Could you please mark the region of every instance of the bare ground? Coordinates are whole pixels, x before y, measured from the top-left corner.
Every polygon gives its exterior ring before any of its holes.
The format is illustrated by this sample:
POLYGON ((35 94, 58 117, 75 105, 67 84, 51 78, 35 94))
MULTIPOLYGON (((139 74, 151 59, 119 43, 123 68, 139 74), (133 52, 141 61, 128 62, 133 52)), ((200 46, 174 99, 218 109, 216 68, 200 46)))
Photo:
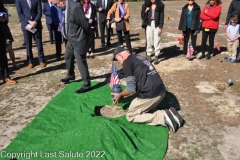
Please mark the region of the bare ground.
MULTIPOLYGON (((181 35, 177 30, 181 8, 188 1, 164 1, 165 5, 165 19, 164 30, 162 34, 160 62, 156 67, 169 90, 181 108, 180 112, 186 121, 184 127, 174 134, 170 132, 168 150, 164 159, 169 159, 173 158, 182 159, 227 160, 240 160, 240 154, 239 150, 240 146, 240 76, 239 74, 240 64, 232 64, 224 61, 224 55, 218 54, 208 61, 195 59, 188 61, 181 53, 182 46, 178 44, 177 38, 181 35), (233 77, 233 87, 226 87, 229 77, 233 77), (168 15, 172 17, 172 21, 167 20, 168 15)), ((34 69, 28 69, 26 62, 26 50, 21 47, 23 40, 22 34, 18 20, 15 12, 15 8, 9 9, 13 16, 10 21, 11 29, 15 39, 13 46, 17 59, 17 63, 22 67, 17 70, 13 68, 10 59, 9 64, 11 72, 11 76, 19 81, 17 85, 0 84, 0 150, 4 149, 31 120, 44 108, 47 103, 66 86, 58 81, 62 78, 65 77, 66 73, 64 61, 55 61, 55 46, 48 43, 48 33, 45 25, 43 31, 44 50, 47 61, 47 67, 43 69, 38 65, 37 58, 34 69)), ((112 52, 113 48, 117 45, 116 34, 115 38, 112 42, 112 48, 99 48, 100 39, 96 39, 96 58, 88 61, 91 76, 93 81, 105 81, 110 72, 112 52)), ((140 18, 141 2, 137 3, 130 3, 131 11, 131 28, 133 53, 145 56, 144 48, 145 44, 144 33, 140 26, 141 22, 140 18)), ((230 0, 223 0, 220 28, 216 35, 215 43, 221 45, 221 51, 226 50, 226 40, 223 28, 230 0)), ((201 32, 198 36, 198 50, 200 51, 201 32)), ((37 57, 37 52, 36 47, 33 48, 34 57, 37 57)), ((203 8, 205 1, 196 2, 203 8)), ((76 69, 76 78, 81 79, 78 70, 76 69)), ((117 65, 117 69, 121 69, 121 65, 117 65)), ((120 81, 125 84, 124 78, 120 81)), ((45 24, 45 18, 41 21, 45 24)))

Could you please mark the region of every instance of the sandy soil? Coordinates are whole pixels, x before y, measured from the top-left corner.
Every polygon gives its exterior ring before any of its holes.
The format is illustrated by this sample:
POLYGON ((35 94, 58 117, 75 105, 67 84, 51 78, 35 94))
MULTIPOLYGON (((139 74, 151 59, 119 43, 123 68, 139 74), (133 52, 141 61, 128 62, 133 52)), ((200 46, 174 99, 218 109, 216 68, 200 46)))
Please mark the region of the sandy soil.
MULTIPOLYGON (((180 112, 186 121, 184 127, 174 134, 170 132, 168 150, 166 154, 165 159, 175 158, 179 159, 236 160, 240 160, 240 141, 239 137, 240 133, 240 76, 239 74, 240 64, 232 64, 224 61, 224 55, 219 54, 216 50, 217 55, 213 57, 208 61, 195 59, 188 61, 181 53, 182 46, 178 44, 177 38, 181 35, 177 29, 181 8, 188 1, 164 1, 165 5, 165 19, 164 30, 162 34, 160 62, 156 67, 160 74, 171 95, 169 105, 177 105, 181 108, 180 112), (233 78, 233 86, 227 87, 229 77, 233 78), (167 20, 168 15, 172 17, 172 21, 167 20)), ((22 32, 15 12, 15 8, 9 9, 12 16, 10 23, 11 28, 15 41, 13 44, 17 62, 22 67, 17 70, 13 68, 10 59, 9 64, 11 72, 11 76, 19 81, 17 85, 0 84, 0 150, 4 149, 33 118, 44 108, 47 103, 66 86, 58 81, 65 77, 66 73, 64 60, 59 61, 55 61, 55 46, 48 43, 48 33, 46 25, 43 30, 43 38, 44 50, 47 62, 47 68, 41 69, 36 58, 34 69, 28 69, 26 62, 26 50, 21 45, 23 42, 22 32)), ((110 72, 112 52, 113 48, 117 46, 117 38, 115 34, 115 39, 111 41, 113 47, 109 48, 99 48, 100 44, 100 40, 96 38, 96 58, 88 60, 91 76, 93 81, 106 81, 110 72)), ((137 3, 130 3, 131 13, 131 35, 133 53, 145 56, 144 48, 145 44, 144 33, 140 26, 141 22, 140 18, 141 2, 137 3)), ((226 41, 225 32, 223 28, 230 0, 223 0, 220 28, 216 35, 215 44, 220 44, 222 51, 226 50, 226 41)), ((117 63, 122 84, 125 84, 124 76, 121 71, 121 66, 117 63)), ((197 39, 198 51, 200 52, 201 32, 197 39)), ((33 48, 34 57, 38 57, 36 47, 33 48)), ((76 68, 76 78, 81 79, 80 74, 76 68)), ((205 1, 199 1, 198 4, 203 8, 205 1)), ((45 25, 45 20, 43 17, 42 22, 45 25)))

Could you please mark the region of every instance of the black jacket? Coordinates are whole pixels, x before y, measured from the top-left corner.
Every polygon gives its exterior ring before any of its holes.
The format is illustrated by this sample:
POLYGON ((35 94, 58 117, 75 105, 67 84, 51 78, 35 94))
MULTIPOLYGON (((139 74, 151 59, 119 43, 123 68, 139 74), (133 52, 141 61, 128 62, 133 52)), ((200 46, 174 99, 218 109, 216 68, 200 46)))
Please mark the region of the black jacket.
POLYGON ((236 15, 238 15, 239 19, 240 17, 240 0, 232 0, 232 2, 230 4, 227 15, 225 25, 229 25, 228 24, 230 20, 231 16, 236 15))
POLYGON ((67 26, 66 30, 68 42, 74 47, 81 47, 78 45, 80 45, 82 41, 88 41, 89 35, 90 37, 91 29, 87 19, 86 20, 84 12, 83 10, 83 6, 78 4, 79 3, 72 1, 74 0, 68 0, 68 4, 66 9, 67 13, 67 17, 64 18, 67 18, 67 26))
MULTIPOLYGON (((154 12, 155 27, 163 28, 164 20, 164 4, 162 8, 156 8, 154 12)), ((147 21, 147 25, 151 26, 149 25, 151 25, 151 20, 152 10, 151 8, 148 12, 144 13, 146 8, 146 6, 144 5, 142 5, 141 17, 143 21, 144 20, 147 21)))
MULTIPOLYGON (((92 12, 91 13, 90 19, 92 19, 93 20, 91 24, 91 26, 93 26, 94 28, 95 24, 96 10, 96 6, 94 4, 90 3, 92 12)), ((88 17, 87 19, 89 20, 88 17)))
MULTIPOLYGON (((196 3, 194 1, 194 5, 192 11, 193 11, 192 24, 191 30, 200 30, 201 25, 200 20, 200 15, 201 11, 200 6, 196 3)), ((182 13, 181 13, 179 25, 178 29, 184 31, 186 31, 187 27, 187 18, 188 4, 186 4, 182 9, 182 13)))

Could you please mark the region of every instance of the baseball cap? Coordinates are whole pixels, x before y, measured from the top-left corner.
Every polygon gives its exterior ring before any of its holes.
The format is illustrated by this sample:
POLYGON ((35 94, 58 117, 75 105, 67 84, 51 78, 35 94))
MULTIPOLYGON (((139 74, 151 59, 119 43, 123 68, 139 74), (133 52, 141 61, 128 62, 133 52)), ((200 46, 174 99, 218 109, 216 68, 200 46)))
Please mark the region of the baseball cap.
POLYGON ((127 47, 123 45, 120 45, 116 47, 113 53, 113 59, 111 60, 116 61, 115 57, 117 54, 126 50, 128 50, 128 48, 127 47))

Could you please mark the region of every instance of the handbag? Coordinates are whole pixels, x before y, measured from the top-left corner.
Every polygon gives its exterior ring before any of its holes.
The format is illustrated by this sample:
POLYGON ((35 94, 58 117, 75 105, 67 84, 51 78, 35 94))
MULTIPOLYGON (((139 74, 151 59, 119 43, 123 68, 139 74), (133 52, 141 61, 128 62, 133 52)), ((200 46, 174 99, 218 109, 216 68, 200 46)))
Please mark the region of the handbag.
POLYGON ((120 21, 115 23, 116 27, 117 32, 118 31, 126 29, 125 28, 125 24, 123 20, 120 21))
MULTIPOLYGON (((118 22, 115 22, 116 30, 119 31, 124 30, 125 29, 125 25, 124 20, 122 20, 118 22)), ((116 7, 115 11, 117 9, 118 3, 117 1, 116 3, 116 7)), ((115 17, 116 16, 112 17, 115 18, 115 17)), ((115 16, 115 13, 114 14, 115 16)))

